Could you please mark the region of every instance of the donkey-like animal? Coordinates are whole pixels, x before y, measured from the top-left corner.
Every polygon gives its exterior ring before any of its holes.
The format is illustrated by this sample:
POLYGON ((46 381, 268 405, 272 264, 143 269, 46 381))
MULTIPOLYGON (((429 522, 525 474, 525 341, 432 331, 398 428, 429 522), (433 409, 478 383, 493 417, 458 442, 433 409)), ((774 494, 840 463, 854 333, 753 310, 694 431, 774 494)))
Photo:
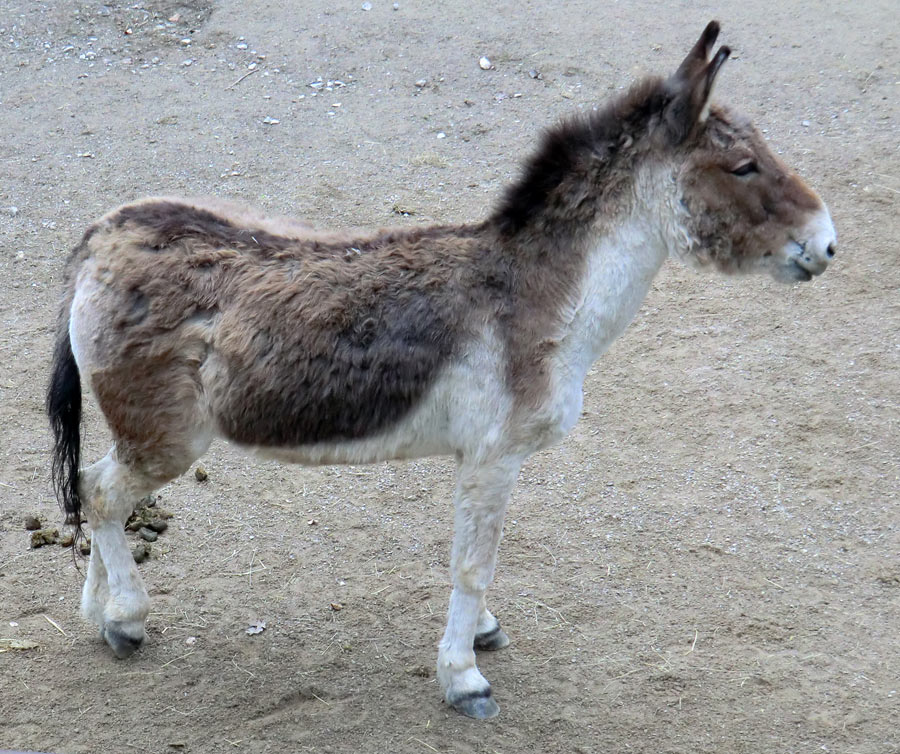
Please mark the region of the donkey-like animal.
POLYGON ((137 500, 186 471, 218 436, 266 457, 307 464, 358 463, 449 454, 458 460, 449 618, 438 652, 437 673, 446 701, 465 715, 487 719, 499 711, 473 650, 499 650, 509 641, 485 603, 509 496, 524 459, 564 438, 579 418, 586 371, 630 322, 667 255, 725 273, 766 271, 781 281, 807 281, 824 271, 834 253, 835 233, 828 211, 818 196, 772 154, 746 118, 709 102, 713 84, 730 49, 713 50, 719 25, 712 21, 675 73, 667 79, 647 78, 597 112, 570 118, 550 130, 487 220, 474 224, 374 231, 366 234, 326 233, 219 202, 154 198, 123 206, 90 226, 69 260, 47 406, 55 436, 54 479, 64 510, 78 523, 83 508, 94 535, 81 609, 120 658, 131 654, 144 641, 149 599, 126 542, 123 526, 137 500), (81 379, 87 381, 113 434, 114 446, 104 459, 80 471, 81 379))

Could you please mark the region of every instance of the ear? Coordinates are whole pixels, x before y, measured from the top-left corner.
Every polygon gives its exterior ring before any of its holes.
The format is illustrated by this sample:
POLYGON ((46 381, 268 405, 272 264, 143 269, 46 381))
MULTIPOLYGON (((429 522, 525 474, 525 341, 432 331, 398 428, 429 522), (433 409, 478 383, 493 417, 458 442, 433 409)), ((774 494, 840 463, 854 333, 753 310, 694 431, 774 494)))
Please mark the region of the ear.
POLYGON ((709 57, 720 31, 720 23, 713 19, 705 28, 699 39, 676 71, 674 78, 679 78, 686 80, 694 78, 700 70, 706 67, 709 57))
POLYGON ((664 120, 671 142, 675 144, 681 143, 698 123, 703 122, 707 118, 709 102, 715 80, 720 68, 730 54, 730 48, 722 45, 710 61, 709 57, 719 32, 719 22, 713 21, 708 24, 700 38, 681 64, 676 72, 666 83, 671 98, 664 112, 664 120))

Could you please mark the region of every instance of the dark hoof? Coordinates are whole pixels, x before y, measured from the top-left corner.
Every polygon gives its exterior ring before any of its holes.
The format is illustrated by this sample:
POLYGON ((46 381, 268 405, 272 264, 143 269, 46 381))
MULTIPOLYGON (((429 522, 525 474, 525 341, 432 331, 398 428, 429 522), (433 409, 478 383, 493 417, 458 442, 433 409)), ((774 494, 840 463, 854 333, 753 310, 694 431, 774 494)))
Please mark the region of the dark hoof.
POLYGON ((121 622, 115 621, 106 624, 101 630, 101 636, 112 649, 117 657, 121 659, 127 658, 135 652, 143 643, 145 636, 142 624, 140 627, 140 634, 136 636, 125 630, 125 624, 121 622))
POLYGON ((494 651, 504 648, 510 644, 509 638, 498 624, 493 630, 475 636, 474 643, 474 649, 482 651, 494 651))
POLYGON ((456 710, 466 716, 477 719, 489 719, 498 715, 500 710, 499 706, 493 698, 491 688, 489 687, 483 691, 477 692, 473 692, 461 696, 453 700, 448 700, 451 706, 456 710))

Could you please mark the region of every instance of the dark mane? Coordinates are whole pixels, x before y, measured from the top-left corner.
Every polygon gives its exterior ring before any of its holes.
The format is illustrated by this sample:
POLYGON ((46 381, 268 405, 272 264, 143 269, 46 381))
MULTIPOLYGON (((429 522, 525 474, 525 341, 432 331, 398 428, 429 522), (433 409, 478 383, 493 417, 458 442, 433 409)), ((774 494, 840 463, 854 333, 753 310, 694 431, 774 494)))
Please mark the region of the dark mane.
POLYGON ((563 185, 567 177, 573 174, 591 172, 593 181, 602 182, 621 150, 637 140, 647 129, 652 116, 661 112, 669 98, 663 78, 651 77, 638 82, 627 92, 598 111, 571 116, 544 132, 540 145, 525 163, 519 179, 508 186, 493 216, 493 221, 504 235, 512 235, 526 227, 536 217, 553 206, 568 207, 572 198, 566 195, 563 185))

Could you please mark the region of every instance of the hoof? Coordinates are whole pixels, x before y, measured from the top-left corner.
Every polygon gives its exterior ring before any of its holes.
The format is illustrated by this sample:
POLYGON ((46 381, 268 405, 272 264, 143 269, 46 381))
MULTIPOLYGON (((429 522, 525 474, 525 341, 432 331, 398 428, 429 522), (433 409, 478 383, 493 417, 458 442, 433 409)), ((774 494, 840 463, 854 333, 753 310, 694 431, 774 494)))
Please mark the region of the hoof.
POLYGON ((489 687, 482 691, 478 691, 463 695, 453 700, 448 700, 451 706, 456 710, 466 716, 477 719, 489 719, 498 715, 500 710, 499 706, 493 698, 491 688, 489 687))
POLYGON ((104 625, 101 631, 101 636, 112 649, 116 656, 121 659, 127 658, 135 652, 143 643, 145 636, 143 625, 139 623, 139 633, 135 633, 134 624, 129 625, 119 621, 114 621, 104 625))
POLYGON ((474 643, 474 649, 482 651, 494 651, 504 648, 510 644, 510 639, 498 624, 493 630, 475 636, 474 643))

